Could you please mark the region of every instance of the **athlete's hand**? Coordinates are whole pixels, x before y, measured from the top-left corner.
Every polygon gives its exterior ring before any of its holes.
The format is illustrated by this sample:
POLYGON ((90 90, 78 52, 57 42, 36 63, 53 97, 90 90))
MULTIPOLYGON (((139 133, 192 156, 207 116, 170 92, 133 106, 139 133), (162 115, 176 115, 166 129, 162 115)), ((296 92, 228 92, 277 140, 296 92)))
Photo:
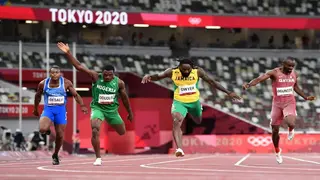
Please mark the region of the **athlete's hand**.
POLYGON ((33 115, 38 116, 39 116, 39 114, 38 109, 33 109, 33 113, 32 111, 33 115))
POLYGON ((89 113, 88 112, 88 110, 86 106, 81 106, 81 111, 85 114, 89 113))
POLYGON ((133 119, 133 113, 132 112, 128 114, 127 118, 131 123, 133 119))
POLYGON ((151 82, 151 78, 150 75, 145 75, 143 78, 141 83, 144 84, 150 82, 151 82))
POLYGON ((245 90, 248 89, 250 86, 248 83, 244 83, 242 87, 244 91, 245 90))
POLYGON ((233 100, 241 100, 242 98, 235 93, 233 92, 232 92, 227 95, 233 100))
POLYGON ((314 96, 308 96, 306 99, 306 100, 311 101, 315 100, 317 98, 314 96))
POLYGON ((57 45, 59 49, 65 53, 69 52, 70 50, 69 46, 67 45, 69 44, 65 44, 61 42, 58 42, 57 45))

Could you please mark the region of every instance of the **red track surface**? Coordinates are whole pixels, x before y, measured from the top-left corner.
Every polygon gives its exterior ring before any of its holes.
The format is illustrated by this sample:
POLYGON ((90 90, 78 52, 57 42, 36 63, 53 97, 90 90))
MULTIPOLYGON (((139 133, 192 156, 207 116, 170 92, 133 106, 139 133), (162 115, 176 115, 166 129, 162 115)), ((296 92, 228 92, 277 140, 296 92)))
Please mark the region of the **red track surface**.
POLYGON ((204 179, 213 180, 236 180, 240 179, 249 180, 253 179, 258 180, 269 180, 283 179, 287 178, 291 180, 315 180, 320 178, 320 156, 316 154, 283 154, 284 163, 280 165, 277 163, 273 154, 230 155, 226 154, 195 154, 187 155, 182 158, 177 158, 172 155, 141 155, 119 156, 103 156, 103 166, 93 166, 94 157, 67 157, 61 158, 61 164, 57 166, 51 165, 51 159, 14 160, 10 161, 0 161, 0 179, 5 180, 63 180, 80 179, 93 180, 114 179, 121 180, 125 179, 132 180, 152 179, 157 180, 191 179, 200 180, 204 179))

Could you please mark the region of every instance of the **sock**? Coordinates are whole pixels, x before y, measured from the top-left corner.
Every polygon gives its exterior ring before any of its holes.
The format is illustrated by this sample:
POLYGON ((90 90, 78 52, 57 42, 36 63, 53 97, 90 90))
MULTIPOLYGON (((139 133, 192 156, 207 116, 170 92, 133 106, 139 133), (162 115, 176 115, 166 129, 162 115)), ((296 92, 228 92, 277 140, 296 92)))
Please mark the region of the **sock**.
POLYGON ((278 148, 275 148, 275 152, 278 153, 280 150, 279 146, 278 148))
POLYGON ((289 132, 290 132, 295 128, 290 127, 289 128, 289 132))

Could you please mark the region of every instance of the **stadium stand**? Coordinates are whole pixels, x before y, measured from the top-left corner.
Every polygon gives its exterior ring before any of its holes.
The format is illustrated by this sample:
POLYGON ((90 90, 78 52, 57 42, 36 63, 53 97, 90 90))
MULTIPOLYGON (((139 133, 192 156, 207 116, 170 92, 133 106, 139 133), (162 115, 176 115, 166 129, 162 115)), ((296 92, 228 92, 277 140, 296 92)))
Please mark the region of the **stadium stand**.
MULTIPOLYGON (((19 101, 19 89, 16 85, 0 80, 0 104, 3 103, 8 103, 12 104, 20 102, 19 101)), ((34 92, 25 89, 25 90, 22 91, 22 102, 25 103, 33 103, 34 98, 34 92)))
MULTIPOLYGON (((222 92, 214 90, 201 80, 199 86, 202 96, 203 101, 225 111, 229 112, 267 127, 269 126, 270 113, 272 96, 271 81, 268 81, 251 89, 246 93, 242 92, 241 86, 245 82, 247 82, 253 78, 258 76, 262 73, 279 65, 280 58, 264 57, 257 58, 253 57, 225 57, 213 56, 211 57, 192 57, 198 65, 204 68, 220 82, 224 86, 234 90, 237 94, 242 94, 243 98, 243 103, 235 103, 228 100, 222 92)), ((117 55, 97 54, 93 55, 82 53, 76 55, 80 62, 91 69, 98 70, 107 62, 114 64, 118 69, 136 73, 140 75, 157 73, 162 71, 169 67, 171 67, 177 62, 167 56, 131 55, 117 55)), ((316 58, 305 58, 297 61, 298 63, 296 69, 299 74, 300 84, 306 94, 319 94, 320 88, 313 85, 319 84, 320 78, 318 73, 320 70, 320 61, 316 58)), ((296 125, 301 129, 316 129, 320 128, 320 123, 316 120, 320 113, 320 101, 308 102, 299 97, 297 100, 297 109, 299 117, 296 125)), ((45 68, 45 52, 27 52, 23 54, 23 63, 25 68, 45 68)), ((17 63, 18 55, 14 53, 1 53, 0 58, 3 62, 0 67, 18 67, 17 63)), ((59 53, 53 53, 49 55, 52 64, 56 64, 66 69, 72 68, 67 62, 64 55, 59 53)), ((169 79, 158 83, 172 89, 172 84, 169 79)), ((5 91, 3 95, 10 97, 5 91)), ((33 97, 29 97, 31 103, 33 97)))
POLYGON ((209 0, 205 1, 199 0, 183 0, 179 1, 175 0, 120 0, 72 0, 69 1, 65 0, 56 0, 52 1, 48 0, 40 0, 42 1, 31 0, 27 1, 23 0, 11 0, 12 5, 25 5, 48 6, 73 7, 86 8, 101 8, 116 9, 138 11, 168 12, 181 12, 192 13, 190 12, 201 13, 237 14, 260 15, 303 15, 314 16, 320 14, 319 3, 317 0, 293 0, 289 1, 283 0, 228 0, 209 0))

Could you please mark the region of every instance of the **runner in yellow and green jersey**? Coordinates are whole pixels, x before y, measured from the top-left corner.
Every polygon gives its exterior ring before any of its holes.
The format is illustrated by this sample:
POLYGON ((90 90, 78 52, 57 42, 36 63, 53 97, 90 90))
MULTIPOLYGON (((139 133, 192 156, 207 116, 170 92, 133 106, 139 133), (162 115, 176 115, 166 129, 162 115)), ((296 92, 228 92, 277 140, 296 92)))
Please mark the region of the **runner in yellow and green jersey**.
POLYGON ((203 69, 194 65, 193 60, 186 58, 178 61, 180 62, 178 66, 173 68, 170 68, 159 74, 151 75, 145 75, 142 80, 142 83, 147 83, 153 81, 157 81, 165 78, 169 78, 173 81, 174 87, 174 98, 171 110, 172 115, 173 119, 173 135, 177 148, 175 154, 177 157, 184 156, 184 153, 182 149, 182 136, 181 125, 188 112, 191 115, 193 120, 198 124, 200 124, 202 120, 202 107, 200 101, 200 92, 198 88, 199 78, 201 78, 215 88, 224 92, 233 100, 240 100, 241 98, 233 92, 230 92, 217 82, 209 77, 203 69))
POLYGON ((91 117, 92 136, 91 141, 96 155, 96 159, 93 165, 101 165, 102 161, 100 153, 100 144, 99 135, 101 123, 106 120, 110 126, 114 128, 119 135, 124 135, 126 131, 125 125, 123 121, 118 112, 119 103, 118 102, 118 94, 122 100, 125 107, 128 113, 128 120, 132 121, 133 115, 130 105, 128 95, 127 95, 124 82, 120 79, 114 74, 115 69, 112 65, 108 65, 103 68, 103 72, 99 73, 88 69, 81 65, 81 63, 72 56, 69 46, 59 42, 58 45, 59 49, 63 51, 66 55, 69 62, 78 70, 85 73, 91 77, 92 81, 92 101, 90 106, 91 108, 91 117))

